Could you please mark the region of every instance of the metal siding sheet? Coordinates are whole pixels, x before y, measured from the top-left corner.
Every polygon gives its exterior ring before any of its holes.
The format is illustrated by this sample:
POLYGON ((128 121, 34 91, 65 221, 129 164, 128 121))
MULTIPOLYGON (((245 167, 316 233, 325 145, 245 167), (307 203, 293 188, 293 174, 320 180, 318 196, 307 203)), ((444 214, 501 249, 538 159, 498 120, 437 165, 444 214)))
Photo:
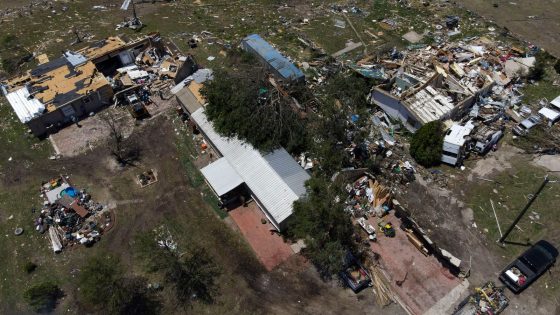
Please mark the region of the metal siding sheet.
POLYGON ((202 108, 192 114, 192 118, 217 149, 236 171, 260 202, 268 213, 280 224, 291 215, 293 210, 292 206, 294 201, 298 199, 305 192, 304 183, 310 177, 282 147, 265 156, 251 146, 236 138, 226 138, 219 135, 205 116, 204 109, 202 108))
POLYGON ((30 94, 27 88, 25 87, 12 92, 7 94, 6 97, 8 101, 14 110, 14 111, 22 123, 26 123, 33 119, 42 115, 45 110, 45 106, 38 99, 34 98, 30 98, 30 94))

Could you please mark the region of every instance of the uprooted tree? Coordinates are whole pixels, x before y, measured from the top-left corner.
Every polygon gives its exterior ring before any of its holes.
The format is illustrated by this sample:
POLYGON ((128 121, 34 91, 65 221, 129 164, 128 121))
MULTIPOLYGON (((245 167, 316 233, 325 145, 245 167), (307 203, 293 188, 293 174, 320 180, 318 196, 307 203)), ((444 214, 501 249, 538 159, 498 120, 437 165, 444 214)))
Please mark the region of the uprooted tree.
POLYGON ((443 140, 444 136, 443 123, 439 121, 434 121, 423 125, 413 136, 410 145, 410 154, 417 162, 425 167, 431 167, 440 164, 443 147, 443 140))
POLYGON ((307 183, 307 197, 294 202, 294 214, 290 224, 288 233, 295 237, 305 239, 307 247, 301 252, 313 262, 323 279, 329 279, 343 269, 345 253, 355 249, 356 245, 353 239, 354 229, 349 216, 344 212, 342 203, 338 202, 337 197, 343 191, 324 177, 313 177, 307 183))
POLYGON ((134 165, 134 162, 138 160, 140 155, 140 150, 138 144, 129 138, 125 137, 124 128, 111 113, 106 113, 101 116, 101 118, 109 130, 109 135, 110 137, 107 144, 111 154, 121 166, 130 165, 134 165))

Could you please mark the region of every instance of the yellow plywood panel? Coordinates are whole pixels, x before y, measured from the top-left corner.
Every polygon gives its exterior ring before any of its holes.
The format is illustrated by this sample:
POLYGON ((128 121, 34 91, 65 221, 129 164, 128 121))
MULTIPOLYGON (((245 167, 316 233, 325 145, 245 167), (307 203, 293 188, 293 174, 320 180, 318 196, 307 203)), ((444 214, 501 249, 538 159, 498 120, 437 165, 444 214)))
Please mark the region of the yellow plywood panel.
POLYGON ((41 54, 36 57, 38 61, 38 63, 39 65, 44 64, 50 61, 49 60, 49 59, 47 55, 45 54, 41 54))
POLYGON ((189 89, 193 94, 196 98, 200 104, 205 104, 206 102, 204 98, 200 93, 200 89, 202 88, 203 84, 197 83, 196 81, 192 81, 189 85, 188 87, 189 89))

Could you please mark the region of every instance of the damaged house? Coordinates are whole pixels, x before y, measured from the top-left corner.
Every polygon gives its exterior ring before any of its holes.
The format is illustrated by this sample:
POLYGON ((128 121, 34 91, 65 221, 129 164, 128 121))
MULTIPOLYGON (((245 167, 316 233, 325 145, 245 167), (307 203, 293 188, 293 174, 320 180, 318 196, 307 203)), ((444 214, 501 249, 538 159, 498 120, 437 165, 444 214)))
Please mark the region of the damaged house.
POLYGON ((67 51, 59 58, 52 60, 42 60, 43 63, 23 75, 11 78, 0 83, 0 89, 7 99, 21 122, 27 125, 31 132, 37 136, 44 136, 57 130, 70 123, 75 122, 112 104, 115 93, 130 85, 136 85, 157 80, 163 80, 172 84, 180 81, 194 72, 194 60, 178 55, 165 45, 159 34, 155 33, 135 40, 128 40, 118 37, 111 37, 103 39, 75 52, 67 51), (114 80, 120 68, 126 67, 139 64, 146 69, 135 68, 136 72, 130 71, 114 80), (138 82, 133 79, 143 79, 138 82))
POLYGON ((480 65, 481 58, 475 58, 476 54, 465 49, 465 52, 453 53, 438 51, 423 51, 415 55, 407 56, 398 69, 392 72, 392 76, 387 83, 373 87, 369 97, 370 101, 382 109, 393 119, 400 121, 409 131, 414 132, 423 125, 431 121, 453 119, 461 117, 475 104, 479 97, 488 93, 494 84, 491 75, 482 69, 480 65))

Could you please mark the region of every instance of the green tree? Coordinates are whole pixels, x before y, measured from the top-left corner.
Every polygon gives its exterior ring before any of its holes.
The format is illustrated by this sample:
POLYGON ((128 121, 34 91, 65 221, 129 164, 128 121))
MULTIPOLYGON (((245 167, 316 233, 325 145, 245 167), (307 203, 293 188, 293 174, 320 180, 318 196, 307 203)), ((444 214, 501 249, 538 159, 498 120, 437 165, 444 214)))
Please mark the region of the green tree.
POLYGON ((285 95, 265 80, 264 72, 255 66, 256 70, 240 71, 234 74, 223 71, 216 71, 213 81, 208 82, 200 91, 207 101, 206 113, 218 132, 226 136, 236 136, 250 143, 256 148, 262 151, 270 151, 280 146, 284 147, 290 152, 301 152, 304 148, 306 137, 305 124, 293 108, 293 101, 291 97, 285 95))
POLYGON ((25 272, 29 274, 35 271, 37 267, 38 266, 34 263, 30 261, 29 261, 25 263, 23 268, 25 272))
POLYGON ((125 278, 121 278, 117 284, 116 282, 116 288, 107 302, 108 312, 111 314, 120 314, 124 315, 131 314, 141 314, 145 315, 158 314, 161 308, 161 302, 156 297, 148 288, 146 279, 141 277, 129 277, 125 278))
POLYGON ((175 288, 176 297, 181 304, 188 305, 194 300, 199 300, 205 303, 213 303, 218 287, 217 278, 220 274, 220 271, 211 258, 204 249, 198 248, 182 260, 178 258, 172 261, 165 275, 167 281, 172 284, 175 288))
POLYGON ((430 167, 440 163, 443 149, 443 137, 444 139, 443 124, 439 121, 433 121, 424 125, 413 135, 410 146, 410 154, 418 163, 426 167, 430 167))
POLYGON ((53 310, 56 306, 58 299, 63 296, 62 292, 56 284, 47 281, 38 284, 31 287, 24 292, 24 299, 35 311, 40 312, 49 312, 53 310))
POLYGON ((98 255, 89 259, 86 265, 82 268, 79 279, 80 287, 80 294, 79 298, 87 305, 91 307, 110 314, 158 314, 161 303, 154 294, 147 289, 148 285, 146 279, 134 276, 128 277, 124 275, 124 270, 118 258, 108 255, 98 255))
POLYGON ((542 80, 545 76, 546 72, 547 63, 551 58, 551 56, 547 53, 541 51, 535 55, 536 60, 534 65, 530 70, 527 77, 528 79, 538 81, 542 80))
POLYGON ((328 280, 342 269, 345 253, 354 249, 356 245, 353 240, 354 228, 349 216, 344 212, 342 203, 336 201, 338 196, 343 195, 344 191, 323 177, 313 177, 306 183, 307 191, 307 197, 294 202, 294 217, 289 228, 292 235, 306 240, 307 247, 303 252, 314 264, 323 278, 328 280))
POLYGON ((143 232, 136 236, 134 245, 136 256, 142 261, 149 272, 160 272, 164 277, 165 281, 173 287, 178 302, 185 306, 191 305, 193 301, 198 300, 204 303, 212 303, 218 291, 219 286, 217 280, 221 273, 220 269, 214 262, 211 256, 203 248, 195 248, 180 256, 174 251, 169 248, 158 246, 156 233, 152 232, 143 232))

